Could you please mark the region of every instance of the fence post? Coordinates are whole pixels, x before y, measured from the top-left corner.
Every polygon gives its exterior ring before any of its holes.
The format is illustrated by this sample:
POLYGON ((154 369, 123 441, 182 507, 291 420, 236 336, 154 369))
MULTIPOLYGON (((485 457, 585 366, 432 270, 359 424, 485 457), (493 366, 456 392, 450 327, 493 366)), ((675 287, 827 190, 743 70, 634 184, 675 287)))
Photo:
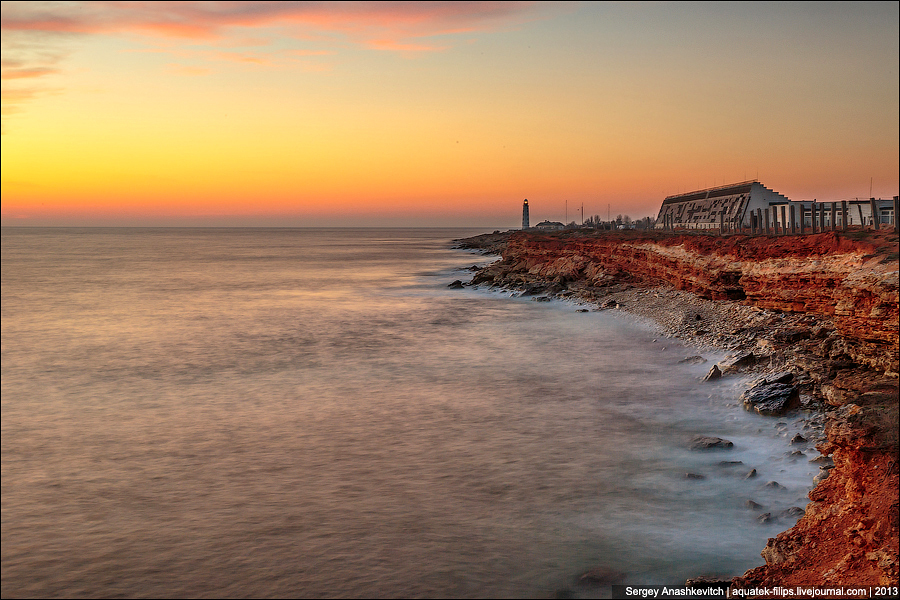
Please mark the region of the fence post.
POLYGON ((897 213, 900 213, 900 196, 894 196, 894 233, 900 230, 897 229, 897 213))
POLYGON ((878 209, 877 204, 874 198, 870 198, 870 203, 872 215, 873 222, 875 230, 880 230, 880 216, 878 213, 878 209))

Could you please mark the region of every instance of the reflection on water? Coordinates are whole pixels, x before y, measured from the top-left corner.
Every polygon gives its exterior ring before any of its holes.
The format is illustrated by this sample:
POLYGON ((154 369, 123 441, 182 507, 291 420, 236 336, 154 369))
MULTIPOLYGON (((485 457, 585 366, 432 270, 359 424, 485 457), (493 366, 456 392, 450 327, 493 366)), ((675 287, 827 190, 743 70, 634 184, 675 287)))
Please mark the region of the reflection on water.
POLYGON ((759 564, 764 542, 794 521, 760 525, 744 504, 751 498, 775 514, 790 506, 804 506, 813 470, 806 460, 789 461, 787 437, 800 425, 747 414, 736 405, 742 381, 699 382, 708 367, 677 362, 696 352, 657 337, 652 329, 615 312, 577 313, 569 305, 533 303, 489 292, 445 287, 481 256, 448 250, 448 240, 468 232, 438 230, 2 230, 2 590, 4 596, 361 596, 548 597, 562 589, 584 597, 604 592, 576 585, 579 573, 600 565, 623 572, 631 583, 678 583, 695 574, 734 575, 759 564), (724 436, 736 444, 732 451, 700 453, 687 449, 696 434, 724 436), (772 479, 787 487, 772 491, 763 486, 772 479), (743 478, 754 467, 759 478, 743 478))

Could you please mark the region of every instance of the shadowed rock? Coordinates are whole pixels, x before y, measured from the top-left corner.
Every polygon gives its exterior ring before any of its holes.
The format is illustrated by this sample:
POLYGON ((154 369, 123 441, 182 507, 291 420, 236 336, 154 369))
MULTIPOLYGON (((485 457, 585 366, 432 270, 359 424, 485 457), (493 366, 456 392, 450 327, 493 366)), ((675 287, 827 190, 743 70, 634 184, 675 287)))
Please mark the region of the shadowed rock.
POLYGON ((708 374, 704 377, 704 381, 712 381, 720 379, 722 377, 722 373, 717 365, 713 365, 708 374))
POLYGON ((805 513, 804 509, 794 506, 784 510, 780 514, 779 512, 779 517, 784 518, 797 518, 804 515, 805 513))
POLYGON ((740 372, 741 370, 756 364, 757 360, 756 356, 751 352, 746 352, 728 358, 719 363, 719 367, 722 373, 724 374, 736 372, 740 372))
POLYGON ((762 415, 778 416, 799 407, 799 390, 797 386, 787 383, 793 379, 792 373, 784 372, 762 380, 746 391, 740 396, 746 410, 753 410, 762 415))
POLYGON ((758 510, 763 508, 763 505, 759 504, 752 500, 747 500, 745 504, 745 506, 749 509, 754 510, 758 510))
POLYGON ((699 450, 722 449, 733 448, 733 442, 721 438, 708 436, 696 436, 691 441, 691 450, 699 450))

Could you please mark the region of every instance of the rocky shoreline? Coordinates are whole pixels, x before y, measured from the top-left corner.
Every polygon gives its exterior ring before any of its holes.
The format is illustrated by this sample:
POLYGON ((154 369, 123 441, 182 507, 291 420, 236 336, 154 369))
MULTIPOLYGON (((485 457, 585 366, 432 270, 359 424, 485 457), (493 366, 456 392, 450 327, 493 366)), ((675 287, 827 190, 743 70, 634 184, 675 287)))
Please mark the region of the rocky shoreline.
POLYGON ((749 373, 759 375, 758 385, 744 394, 745 408, 773 416, 801 407, 818 411, 808 424, 809 440, 824 456, 805 515, 790 529, 771 539, 761 553, 766 564, 722 584, 740 588, 786 585, 898 585, 898 521, 897 234, 864 232, 785 238, 635 232, 587 233, 575 230, 555 233, 499 232, 456 241, 456 247, 502 256, 500 260, 474 271, 472 281, 455 285, 498 287, 540 300, 559 298, 582 304, 589 310, 621 310, 655 322, 664 333, 697 346, 729 351, 731 358, 711 368, 709 378, 749 373))

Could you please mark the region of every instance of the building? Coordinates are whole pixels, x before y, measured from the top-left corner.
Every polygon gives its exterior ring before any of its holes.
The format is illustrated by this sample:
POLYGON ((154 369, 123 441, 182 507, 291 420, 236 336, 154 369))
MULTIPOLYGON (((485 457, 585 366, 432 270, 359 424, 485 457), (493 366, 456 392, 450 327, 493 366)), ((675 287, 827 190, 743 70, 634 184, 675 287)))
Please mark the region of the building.
POLYGON ((523 205, 522 228, 524 231, 530 227, 529 220, 530 219, 529 214, 529 208, 528 201, 529 200, 525 199, 523 205))
POLYGON ((674 227, 703 229, 704 228, 719 228, 723 222, 731 227, 751 227, 751 216, 758 209, 767 209, 771 206, 790 203, 787 197, 766 187, 754 180, 666 197, 663 202, 656 221, 656 228, 674 227))
POLYGON ((548 231, 549 230, 560 230, 565 228, 564 224, 560 222, 553 222, 546 220, 539 223, 535 226, 535 229, 548 231))
POLYGON ((835 227, 852 226, 891 225, 895 223, 896 199, 857 199, 834 202, 792 201, 785 196, 766 187, 754 180, 730 185, 705 189, 667 197, 663 202, 654 228, 718 229, 723 228, 727 230, 743 229, 778 232, 813 230, 814 220, 816 229, 831 228, 834 220, 835 227))

